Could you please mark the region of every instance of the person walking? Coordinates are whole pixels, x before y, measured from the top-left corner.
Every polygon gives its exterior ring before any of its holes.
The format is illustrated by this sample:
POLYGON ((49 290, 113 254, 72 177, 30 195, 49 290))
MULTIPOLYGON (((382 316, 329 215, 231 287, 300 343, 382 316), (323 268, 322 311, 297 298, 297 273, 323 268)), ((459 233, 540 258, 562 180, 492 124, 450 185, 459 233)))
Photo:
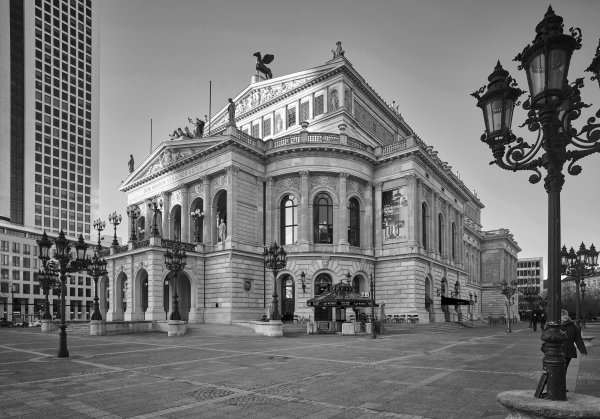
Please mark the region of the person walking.
POLYGON ((540 316, 540 326, 542 331, 543 331, 546 323, 546 316, 544 312, 542 312, 540 316))
POLYGON ((536 313, 533 313, 532 316, 532 323, 534 333, 536 330, 537 332, 538 317, 536 313))
POLYGON ((587 355, 587 350, 583 341, 579 327, 572 321, 567 310, 563 309, 561 311, 561 321, 560 330, 566 333, 567 338, 562 345, 562 351, 566 361, 566 365, 565 369, 567 369, 572 358, 577 358, 577 351, 575 345, 581 354, 587 355))

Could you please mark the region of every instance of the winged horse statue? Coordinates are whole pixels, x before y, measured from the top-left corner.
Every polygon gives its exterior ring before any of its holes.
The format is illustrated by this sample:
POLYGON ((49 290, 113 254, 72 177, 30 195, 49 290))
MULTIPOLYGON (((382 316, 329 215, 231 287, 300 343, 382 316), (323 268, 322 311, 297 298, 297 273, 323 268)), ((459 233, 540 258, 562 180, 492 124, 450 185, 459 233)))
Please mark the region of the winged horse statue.
POLYGON ((260 52, 257 52, 252 55, 255 56, 257 60, 256 66, 256 70, 261 73, 263 73, 266 79, 272 79, 272 73, 270 69, 265 65, 271 63, 274 59, 274 55, 270 54, 266 54, 262 57, 260 52))

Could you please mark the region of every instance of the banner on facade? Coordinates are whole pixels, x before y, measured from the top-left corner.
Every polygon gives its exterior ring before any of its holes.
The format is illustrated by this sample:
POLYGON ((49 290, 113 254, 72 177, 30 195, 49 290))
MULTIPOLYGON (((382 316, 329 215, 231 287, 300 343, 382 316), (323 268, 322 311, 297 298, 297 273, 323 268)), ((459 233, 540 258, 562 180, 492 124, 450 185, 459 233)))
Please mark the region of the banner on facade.
POLYGON ((408 216, 408 199, 406 193, 406 187, 400 187, 389 191, 382 192, 382 219, 383 243, 390 242, 404 241, 408 239, 408 229, 406 223, 408 216))

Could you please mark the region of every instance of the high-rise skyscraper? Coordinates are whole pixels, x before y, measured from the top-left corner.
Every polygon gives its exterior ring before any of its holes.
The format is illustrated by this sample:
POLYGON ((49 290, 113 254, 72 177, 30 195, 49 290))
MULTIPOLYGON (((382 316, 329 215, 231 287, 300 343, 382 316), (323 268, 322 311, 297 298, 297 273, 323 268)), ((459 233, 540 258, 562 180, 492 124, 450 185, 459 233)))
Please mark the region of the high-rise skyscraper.
MULTIPOLYGON (((39 288, 37 282, 27 283, 35 277, 37 258, 35 241, 44 230, 55 237, 61 229, 70 237, 81 235, 90 240, 90 218, 98 213, 99 155, 98 117, 99 113, 99 70, 98 2, 90 0, 0 0, 0 236, 2 240, 1 255, 0 299, 4 297, 6 313, 9 290, 20 289, 10 297, 28 301, 28 305, 32 304, 33 296, 23 291, 39 288), (31 262, 28 255, 12 251, 33 248, 31 262)), ((75 287, 75 297, 80 292, 75 287)))

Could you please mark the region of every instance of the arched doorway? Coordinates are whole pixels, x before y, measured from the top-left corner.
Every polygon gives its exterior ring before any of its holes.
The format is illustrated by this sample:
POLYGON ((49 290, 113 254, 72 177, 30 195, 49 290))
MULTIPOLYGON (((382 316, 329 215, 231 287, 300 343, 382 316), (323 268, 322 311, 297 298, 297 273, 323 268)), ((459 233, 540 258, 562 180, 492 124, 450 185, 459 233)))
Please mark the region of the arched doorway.
MULTIPOLYGON (((145 313, 147 309, 148 305, 148 272, 144 269, 140 269, 136 275, 136 284, 135 291, 136 295, 133 301, 133 305, 132 310, 139 314, 140 312, 145 313)), ((141 315, 144 316, 144 314, 141 315)))
POLYGON ((294 315, 295 307, 295 286, 294 281, 291 275, 286 275, 282 277, 280 282, 281 286, 281 311, 282 319, 287 319, 292 320, 294 315))
POLYGON ((115 307, 112 309, 115 314, 115 320, 124 320, 124 314, 127 310, 126 292, 127 290, 127 275, 122 271, 118 276, 115 284, 115 288, 113 294, 113 299, 115 303, 115 307))
POLYGON ((99 309, 103 320, 107 320, 106 316, 108 311, 110 307, 109 298, 109 279, 107 274, 99 279, 98 286, 99 309))
MULTIPOLYGON (((316 278, 314 282, 314 297, 331 291, 332 287, 332 281, 331 276, 325 273, 320 273, 316 278)), ((314 307, 315 313, 315 321, 332 321, 332 309, 325 307, 314 307)))
POLYGON ((176 280, 174 282, 173 273, 169 272, 165 277, 163 295, 164 297, 163 302, 163 306, 166 314, 166 318, 169 318, 173 309, 172 304, 173 304, 172 297, 174 294, 174 287, 177 286, 178 308, 181 316, 181 320, 188 321, 191 307, 191 282, 186 273, 183 271, 178 273, 176 280))
POLYGON ((435 322, 435 316, 434 309, 433 300, 431 296, 432 289, 431 286, 431 279, 428 275, 425 279, 425 308, 426 310, 429 314, 429 319, 431 323, 435 322))
POLYGON ((178 204, 173 206, 171 210, 170 222, 171 240, 180 241, 181 239, 181 205, 178 204))
MULTIPOLYGON (((191 238, 190 242, 197 242, 201 243, 204 241, 203 234, 203 216, 197 218, 191 217, 190 229, 189 236, 191 238)), ((197 212, 202 213, 204 210, 203 198, 195 198, 190 207, 190 214, 194 214, 195 211, 200 210, 197 212)))

